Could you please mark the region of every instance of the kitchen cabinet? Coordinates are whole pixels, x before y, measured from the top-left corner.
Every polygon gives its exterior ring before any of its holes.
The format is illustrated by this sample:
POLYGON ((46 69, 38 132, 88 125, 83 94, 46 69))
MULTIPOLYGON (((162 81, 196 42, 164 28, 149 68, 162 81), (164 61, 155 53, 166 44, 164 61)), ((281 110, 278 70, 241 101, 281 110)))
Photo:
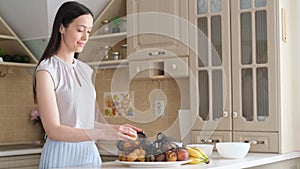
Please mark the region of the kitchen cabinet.
POLYGON ((191 141, 208 143, 224 141, 237 141, 252 143, 250 151, 255 152, 269 152, 280 153, 289 152, 300 148, 299 141, 293 141, 299 138, 299 129, 295 125, 300 119, 298 106, 299 96, 299 90, 292 83, 299 84, 299 77, 296 72, 299 66, 299 58, 291 57, 300 53, 296 45, 298 34, 297 27, 288 27, 287 23, 295 22, 290 19, 297 17, 297 9, 293 5, 297 1, 261 0, 189 0, 189 19, 192 24, 190 34, 190 65, 192 72, 190 78, 190 88, 191 112, 195 112, 190 116, 195 122, 192 127, 191 141))
POLYGON ((166 0, 162 1, 158 0, 127 0, 127 20, 128 24, 127 32, 128 54, 130 78, 150 78, 155 79, 173 77, 173 78, 188 77, 188 57, 189 53, 188 46, 188 26, 187 22, 188 16, 188 1, 174 0, 166 0))
POLYGON ((127 44, 126 18, 126 1, 111 0, 106 6, 96 19, 95 18, 93 29, 90 36, 89 40, 85 46, 85 48, 80 55, 79 59, 96 68, 112 68, 128 66, 128 62, 127 57, 119 58, 114 60, 111 55, 112 52, 117 52, 122 53, 122 45, 127 44), (117 25, 117 26, 121 27, 121 24, 124 24, 122 29, 118 32, 113 32, 111 29, 117 25), (116 18, 119 22, 113 22, 116 18), (109 20, 109 23, 105 23, 105 21, 109 20), (108 28, 110 30, 105 30, 108 28))
POLYGON ((188 47, 188 25, 186 22, 188 18, 188 1, 176 0, 127 0, 127 17, 128 27, 127 31, 128 33, 127 37, 129 58, 132 59, 154 59, 161 58, 170 57, 169 53, 172 53, 173 56, 188 56, 189 52, 188 47), (138 57, 132 57, 130 56, 135 53, 139 53, 138 57))
POLYGON ((35 66, 38 61, 30 51, 23 43, 4 20, 0 15, 0 49, 2 49, 5 54, 10 54, 8 55, 13 56, 17 54, 20 55, 27 55, 29 58, 29 63, 5 62, 0 62, 0 66, 11 66, 30 67, 35 67, 35 66))
POLYGON ((129 77, 130 79, 139 78, 150 78, 155 79, 172 77, 173 78, 177 78, 188 77, 189 73, 188 62, 188 58, 186 57, 182 57, 180 58, 171 58, 156 60, 144 60, 130 61, 129 64, 129 77))

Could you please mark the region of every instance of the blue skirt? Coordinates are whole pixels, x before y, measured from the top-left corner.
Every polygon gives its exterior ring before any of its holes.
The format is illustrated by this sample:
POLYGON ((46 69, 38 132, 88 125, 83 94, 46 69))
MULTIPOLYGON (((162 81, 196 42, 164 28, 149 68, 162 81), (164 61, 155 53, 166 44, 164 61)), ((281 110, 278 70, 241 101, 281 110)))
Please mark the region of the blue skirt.
POLYGON ((39 168, 40 169, 59 168, 66 167, 79 166, 83 166, 100 167, 102 162, 97 148, 94 142, 95 141, 77 142, 69 142, 55 141, 48 138, 47 139, 45 144, 43 147, 39 168))

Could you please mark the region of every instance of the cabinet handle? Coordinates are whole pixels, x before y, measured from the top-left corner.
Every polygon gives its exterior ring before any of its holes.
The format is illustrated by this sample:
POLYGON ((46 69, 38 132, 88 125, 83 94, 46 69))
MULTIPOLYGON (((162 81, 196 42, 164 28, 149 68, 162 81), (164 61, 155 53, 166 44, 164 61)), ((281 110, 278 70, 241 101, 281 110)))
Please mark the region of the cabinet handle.
POLYGON ((202 139, 201 138, 200 143, 216 143, 221 142, 217 139, 215 140, 213 139, 202 139))
POLYGON ((238 113, 237 112, 233 112, 233 118, 237 118, 238 117, 238 113))
POLYGON ((265 143, 264 141, 250 140, 246 140, 243 142, 248 143, 252 145, 262 144, 266 144, 265 143))
POLYGON ((177 69, 177 65, 176 64, 172 64, 172 69, 175 70, 177 69))
POLYGON ((226 111, 223 112, 223 117, 228 117, 228 112, 226 111))
POLYGON ((136 73, 139 73, 140 71, 140 67, 136 67, 136 73))
POLYGON ((149 56, 153 56, 164 55, 166 53, 163 51, 152 51, 154 52, 150 52, 149 55, 149 56))

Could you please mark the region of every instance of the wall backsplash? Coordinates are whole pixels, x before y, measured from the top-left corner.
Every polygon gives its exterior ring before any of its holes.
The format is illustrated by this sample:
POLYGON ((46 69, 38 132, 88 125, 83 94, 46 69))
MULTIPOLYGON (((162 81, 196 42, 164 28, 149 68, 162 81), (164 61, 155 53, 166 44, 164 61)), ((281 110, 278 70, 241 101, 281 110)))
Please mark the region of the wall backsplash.
MULTIPOLYGON (((33 100, 32 83, 32 70, 29 71, 25 68, 15 68, 0 67, 1 72, 6 74, 5 78, 0 78, 0 125, 1 129, 0 134, 0 144, 9 143, 31 142, 35 140, 40 140, 42 135, 40 125, 33 125, 33 121, 30 120, 30 112, 36 108, 33 100)), ((127 87, 129 91, 134 91, 134 108, 145 113, 154 113, 154 109, 149 100, 149 96, 152 91, 156 89, 161 89, 165 95, 167 100, 167 103, 164 116, 156 118, 150 122, 145 123, 134 119, 119 117, 105 117, 105 121, 112 124, 120 124, 129 123, 137 126, 141 128, 146 132, 148 136, 155 136, 158 132, 162 132, 166 130, 175 123, 178 115, 178 109, 184 109, 188 108, 188 97, 182 95, 181 93, 186 93, 187 80, 180 83, 186 86, 182 89, 174 79, 171 78, 167 79, 161 79, 160 81, 148 79, 140 79, 132 80, 127 87)), ((103 112, 104 104, 104 92, 112 92, 111 86, 112 82, 118 85, 124 85, 124 81, 128 81, 128 69, 126 68, 121 71, 120 77, 115 78, 115 69, 99 69, 96 74, 95 79, 95 86, 97 94, 97 103, 101 112, 103 112)))
POLYGON ((121 86, 127 84, 129 77, 128 69, 125 68, 115 74, 115 69, 99 69, 95 77, 95 83, 97 94, 97 103, 99 107, 101 112, 103 112, 104 102, 103 96, 105 92, 112 92, 112 79, 114 84, 120 88, 134 93, 134 108, 142 112, 133 111, 136 113, 146 113, 143 117, 154 118, 150 122, 144 123, 143 120, 136 120, 136 118, 125 118, 121 116, 117 117, 105 117, 105 121, 112 124, 123 124, 127 123, 132 124, 143 129, 149 137, 155 136, 157 133, 166 131, 172 124, 177 122, 178 110, 179 109, 189 108, 188 103, 189 101, 188 96, 183 96, 183 99, 181 93, 186 93, 187 88, 188 86, 187 79, 184 79, 183 88, 179 86, 175 79, 170 78, 158 80, 148 79, 135 79, 129 82, 128 86, 121 86), (157 117, 149 115, 149 114, 154 114, 154 103, 150 103, 153 99, 150 98, 151 92, 155 91, 160 88, 165 95, 167 100, 166 105, 164 116, 157 117))
POLYGON ((24 68, 14 68, 0 67, 1 72, 6 74, 5 78, 0 78, 0 129, 1 127, 0 136, 0 143, 6 143, 27 142, 41 139, 41 127, 37 125, 33 126, 33 121, 30 120, 30 112, 37 107, 35 106, 33 101, 32 82, 32 75, 24 68))

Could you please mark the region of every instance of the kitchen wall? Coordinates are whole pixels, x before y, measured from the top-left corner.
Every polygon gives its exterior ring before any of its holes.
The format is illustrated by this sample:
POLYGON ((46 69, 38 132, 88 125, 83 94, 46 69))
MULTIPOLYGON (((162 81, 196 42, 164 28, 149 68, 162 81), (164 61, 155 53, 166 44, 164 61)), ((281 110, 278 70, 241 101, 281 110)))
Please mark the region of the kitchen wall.
POLYGON ((26 142, 35 140, 39 140, 41 137, 41 127, 38 125, 33 125, 33 121, 30 120, 30 112, 36 107, 33 102, 32 83, 32 76, 26 69, 22 68, 15 68, 0 67, 1 74, 6 74, 6 76, 0 79, 0 129, 0 143, 26 142))
MULTIPOLYGON (((169 129, 173 125, 178 123, 178 109, 187 109, 189 101, 187 91, 188 79, 185 79, 177 81, 171 78, 159 80, 161 81, 147 79, 136 79, 129 82, 129 91, 134 92, 134 104, 135 108, 145 114, 136 114, 136 116, 145 117, 148 122, 144 122, 138 119, 118 117, 105 117, 105 122, 116 124, 120 124, 129 123, 137 126, 141 128, 146 132, 149 137, 154 136, 159 132, 163 132, 169 129), (167 103, 164 116, 159 117, 155 117, 152 100, 148 98, 155 89, 160 89, 165 94, 167 103)), ((0 79, 0 133, 0 144, 7 143, 26 142, 30 142, 41 139, 41 128, 38 124, 33 126, 33 121, 30 120, 30 112, 36 108, 36 106, 33 101, 32 84, 32 74, 25 68, 14 68, 0 67, 1 74, 6 74, 6 76, 0 79)), ((121 73, 119 78, 114 78, 116 69, 100 69, 96 71, 95 81, 95 85, 97 93, 97 103, 101 112, 103 112, 104 106, 104 92, 111 92, 112 82, 120 85, 124 85, 124 81, 128 81, 128 67, 119 71, 121 73)), ((177 128, 174 132, 179 135, 177 128)))
MULTIPOLYGON (((169 129, 173 125, 178 125, 178 109, 187 109, 189 106, 188 84, 188 79, 182 79, 177 81, 172 78, 163 79, 159 80, 147 79, 135 79, 129 82, 128 87, 121 87, 126 84, 129 78, 128 76, 129 74, 127 68, 119 70, 117 72, 116 69, 102 69, 98 70, 96 75, 95 82, 96 89, 98 97, 97 102, 101 112, 103 112, 104 102, 103 98, 104 92, 112 91, 111 87, 113 83, 115 88, 121 88, 125 89, 128 88, 130 92, 134 92, 134 107, 140 112, 134 111, 136 117, 132 118, 125 118, 121 116, 117 117, 105 117, 105 121, 109 123, 116 124, 121 124, 128 123, 132 124, 141 128, 146 132, 149 137, 154 136, 159 132, 163 132, 169 129), (162 89, 160 90, 165 94, 166 98, 166 107, 165 112, 163 116, 158 117, 154 115, 154 101, 156 96, 151 97, 158 89, 162 89)), ((176 128, 175 131, 170 131, 174 137, 179 138, 180 133, 178 128, 176 128)))

